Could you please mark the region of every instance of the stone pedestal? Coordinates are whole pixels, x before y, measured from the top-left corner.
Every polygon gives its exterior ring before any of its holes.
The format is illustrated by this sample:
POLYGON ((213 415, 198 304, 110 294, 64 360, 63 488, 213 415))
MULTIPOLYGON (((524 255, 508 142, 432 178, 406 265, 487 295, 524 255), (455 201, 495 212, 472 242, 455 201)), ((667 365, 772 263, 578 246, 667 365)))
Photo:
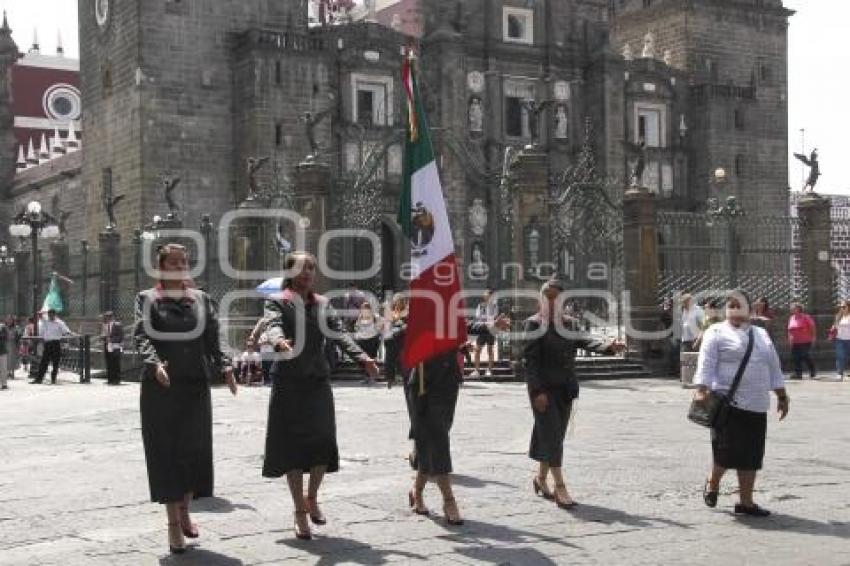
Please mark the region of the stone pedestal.
POLYGON ((629 301, 623 301, 628 307, 624 310, 628 356, 648 361, 652 340, 634 336, 635 332, 651 332, 659 330, 659 313, 657 293, 658 262, 656 212, 655 196, 644 188, 630 188, 624 195, 623 201, 624 289, 629 295, 629 301))
POLYGON ((801 252, 800 250, 801 268, 808 281, 808 301, 804 305, 804 310, 815 318, 819 334, 813 354, 832 349, 832 344, 823 339, 825 332, 833 323, 835 308, 833 296, 834 282, 834 273, 831 264, 831 201, 816 194, 809 194, 798 201, 798 214, 801 222, 800 229, 801 252))
MULTIPOLYGON (((328 165, 319 161, 307 160, 296 166, 294 173, 295 193, 294 212, 300 214, 302 218, 300 225, 305 234, 305 251, 315 254, 319 253, 318 244, 322 234, 326 229, 326 205, 331 183, 331 173, 328 165)), ((316 286, 321 289, 326 288, 328 281, 325 275, 320 270, 317 274, 316 286)), ((294 236, 294 227, 288 226, 285 230, 294 236)), ((292 244, 296 245, 293 237, 292 244)))
POLYGON ((100 276, 99 281, 99 307, 101 313, 110 310, 117 310, 119 285, 118 277, 120 265, 121 241, 120 234, 112 229, 100 233, 98 237, 99 245, 100 276))
MULTIPOLYGON (((276 266, 269 262, 269 249, 273 247, 273 232, 271 228, 271 219, 253 215, 235 219, 231 228, 230 255, 233 266, 237 271, 255 271, 276 270, 276 266)), ((239 300, 234 302, 234 314, 239 317, 258 317, 262 312, 262 302, 257 300, 239 300)), ((239 210, 247 212, 255 211, 259 213, 267 209, 267 203, 259 199, 247 199, 239 205, 239 210)), ((242 290, 253 290, 264 280, 253 278, 241 278, 233 283, 235 288, 242 290)))
POLYGON ((51 264, 50 271, 64 277, 57 278, 61 299, 66 311, 64 314, 66 317, 70 314, 76 315, 77 313, 70 313, 70 290, 69 283, 64 279, 70 275, 70 262, 69 245, 64 239, 50 242, 51 254, 51 264))
MULTIPOLYGON (((503 256, 500 277, 506 279, 505 283, 516 289, 526 291, 539 290, 543 282, 553 276, 552 269, 540 269, 545 264, 555 263, 551 244, 552 238, 547 202, 549 176, 548 157, 537 148, 530 145, 520 153, 513 165, 511 172, 513 184, 512 203, 513 215, 510 245, 505 247, 510 251, 507 257, 503 256)), ((533 301, 523 300, 514 303, 511 315, 519 322, 537 310, 537 305, 533 301)))

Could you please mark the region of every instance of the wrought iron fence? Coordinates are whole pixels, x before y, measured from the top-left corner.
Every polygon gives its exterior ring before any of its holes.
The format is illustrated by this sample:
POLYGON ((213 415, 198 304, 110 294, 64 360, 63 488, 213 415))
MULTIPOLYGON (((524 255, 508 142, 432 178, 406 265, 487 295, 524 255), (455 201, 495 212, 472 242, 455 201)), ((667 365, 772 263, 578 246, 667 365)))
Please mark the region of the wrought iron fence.
POLYGON ((792 301, 806 301, 808 294, 808 283, 799 266, 799 220, 793 217, 727 216, 720 214, 663 211, 657 214, 659 266, 658 301, 662 302, 681 292, 697 293, 712 290, 744 288, 753 296, 765 296, 772 304, 785 305, 792 301))

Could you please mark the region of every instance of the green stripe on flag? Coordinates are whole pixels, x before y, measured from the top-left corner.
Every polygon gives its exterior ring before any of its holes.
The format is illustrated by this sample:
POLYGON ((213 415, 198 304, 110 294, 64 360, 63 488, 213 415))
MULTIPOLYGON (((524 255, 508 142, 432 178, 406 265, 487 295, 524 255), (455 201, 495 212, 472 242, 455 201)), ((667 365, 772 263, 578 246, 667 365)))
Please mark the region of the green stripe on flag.
POLYGON ((434 154, 429 130, 421 102, 415 68, 411 68, 415 112, 417 116, 418 128, 418 139, 414 142, 410 140, 410 119, 406 121, 408 130, 405 137, 403 186, 401 193, 398 217, 398 222, 404 234, 410 238, 412 232, 411 225, 412 195, 412 179, 416 172, 434 161, 434 154))

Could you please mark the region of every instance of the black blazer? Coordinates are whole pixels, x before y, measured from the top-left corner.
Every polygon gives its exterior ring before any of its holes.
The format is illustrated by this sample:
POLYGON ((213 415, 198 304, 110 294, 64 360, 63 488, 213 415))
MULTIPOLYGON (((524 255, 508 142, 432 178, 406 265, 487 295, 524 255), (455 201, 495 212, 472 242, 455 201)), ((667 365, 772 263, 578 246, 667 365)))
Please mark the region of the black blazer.
POLYGON ((302 347, 300 354, 289 359, 278 359, 273 362, 271 374, 287 381, 305 379, 329 379, 332 370, 328 354, 334 344, 355 361, 362 364, 370 359, 349 334, 344 331, 343 325, 328 300, 320 295, 315 295, 315 302, 303 306, 287 300, 266 300, 264 318, 268 321, 267 336, 274 345, 282 338, 292 341, 293 348, 302 347), (324 321, 325 327, 337 334, 337 338, 329 339, 323 333, 320 321, 324 321), (298 328, 300 316, 303 316, 303 328, 298 328), (297 312, 303 308, 302 313, 297 312))
POLYGON ((557 331, 556 325, 546 323, 538 313, 526 320, 524 324, 525 343, 523 351, 523 367, 530 396, 553 389, 566 389, 570 398, 578 397, 579 387, 575 372, 575 361, 577 350, 581 349, 604 354, 613 354, 612 341, 595 337, 580 330, 579 320, 569 317, 564 317, 564 327, 570 331, 565 337, 557 331), (545 323, 546 331, 535 337, 532 333, 539 333, 545 323))
POLYGON ((216 305, 205 292, 195 289, 186 289, 184 299, 165 298, 155 288, 138 293, 136 300, 134 334, 137 350, 143 359, 144 367, 143 379, 154 379, 157 365, 167 361, 169 374, 172 378, 189 377, 204 377, 209 381, 217 381, 224 367, 231 365, 231 359, 222 351, 216 305), (159 333, 169 333, 175 336, 157 336, 149 330, 159 333))

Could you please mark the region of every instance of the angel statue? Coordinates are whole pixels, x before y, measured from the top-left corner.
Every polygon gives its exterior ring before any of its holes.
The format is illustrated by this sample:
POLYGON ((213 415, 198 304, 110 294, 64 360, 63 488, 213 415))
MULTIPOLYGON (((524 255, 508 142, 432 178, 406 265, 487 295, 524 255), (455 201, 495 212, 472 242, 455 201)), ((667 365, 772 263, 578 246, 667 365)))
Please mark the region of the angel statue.
POLYGON ((808 189, 810 192, 814 192, 817 183, 821 173, 819 165, 817 149, 814 149, 808 158, 804 154, 794 153, 795 158, 796 158, 810 168, 809 175, 803 187, 804 192, 808 189))
POLYGON ((163 175, 160 181, 169 211, 168 217, 172 219, 177 218, 180 208, 172 196, 173 191, 179 184, 182 178, 169 175, 163 175))
POLYGON ((247 160, 247 166, 249 190, 247 200, 256 200, 259 196, 258 183, 256 177, 257 172, 271 159, 267 156, 262 158, 254 157, 249 157, 247 160))
POLYGON ((102 204, 107 215, 108 219, 107 230, 112 231, 117 228, 117 222, 115 214, 115 208, 127 195, 123 195, 113 196, 112 188, 110 184, 105 184, 102 194, 102 204))
POLYGON ((310 153, 307 157, 308 160, 314 160, 318 157, 321 148, 317 140, 315 131, 317 126, 332 112, 333 107, 330 107, 318 113, 309 112, 305 112, 301 120, 305 126, 305 131, 310 147, 310 153))

